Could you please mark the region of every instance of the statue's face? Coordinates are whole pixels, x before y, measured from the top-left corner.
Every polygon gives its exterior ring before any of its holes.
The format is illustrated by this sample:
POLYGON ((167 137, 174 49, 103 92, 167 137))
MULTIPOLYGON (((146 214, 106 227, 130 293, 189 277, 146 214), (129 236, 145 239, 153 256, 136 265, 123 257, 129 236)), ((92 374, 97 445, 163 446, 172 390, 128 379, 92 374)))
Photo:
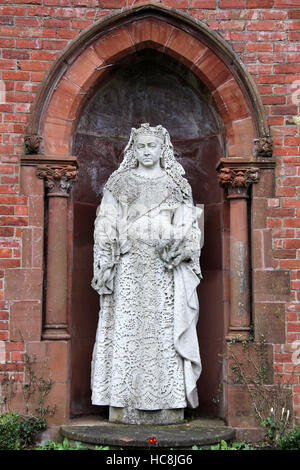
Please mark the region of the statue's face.
POLYGON ((139 164, 143 165, 145 167, 152 167, 156 165, 159 161, 161 156, 162 150, 162 140, 154 136, 141 135, 136 137, 134 144, 134 155, 137 159, 139 164))

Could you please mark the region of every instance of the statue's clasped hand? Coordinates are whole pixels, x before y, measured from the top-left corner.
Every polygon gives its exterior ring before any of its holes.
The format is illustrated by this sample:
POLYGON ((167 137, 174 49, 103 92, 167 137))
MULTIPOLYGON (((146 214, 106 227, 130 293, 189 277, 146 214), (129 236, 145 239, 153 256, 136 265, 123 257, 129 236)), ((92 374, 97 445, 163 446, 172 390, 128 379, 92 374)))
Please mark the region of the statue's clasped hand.
POLYGON ((169 270, 176 268, 182 261, 188 261, 191 257, 190 253, 186 251, 183 245, 183 240, 177 240, 173 238, 167 240, 160 240, 156 245, 156 250, 164 263, 166 268, 169 270))

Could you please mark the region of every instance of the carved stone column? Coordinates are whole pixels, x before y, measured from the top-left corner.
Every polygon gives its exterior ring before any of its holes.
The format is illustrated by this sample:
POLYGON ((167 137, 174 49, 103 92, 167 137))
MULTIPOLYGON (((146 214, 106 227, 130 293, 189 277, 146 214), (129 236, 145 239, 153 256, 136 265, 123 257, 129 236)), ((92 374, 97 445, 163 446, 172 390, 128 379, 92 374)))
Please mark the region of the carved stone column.
POLYGON ((252 167, 243 167, 241 164, 237 166, 224 159, 220 163, 218 169, 219 184, 227 190, 227 197, 230 201, 230 324, 227 339, 231 340, 234 336, 239 339, 245 339, 250 329, 250 316, 249 257, 248 222, 248 189, 250 185, 257 182, 259 178, 259 169, 252 167))
POLYGON ((72 183, 77 179, 77 167, 72 165, 66 165, 52 164, 50 165, 39 165, 36 169, 38 177, 44 178, 47 191, 48 203, 48 227, 47 250, 46 302, 45 323, 44 328, 43 339, 60 340, 65 340, 70 338, 68 330, 67 311, 67 277, 68 272, 67 257, 67 201, 72 183))

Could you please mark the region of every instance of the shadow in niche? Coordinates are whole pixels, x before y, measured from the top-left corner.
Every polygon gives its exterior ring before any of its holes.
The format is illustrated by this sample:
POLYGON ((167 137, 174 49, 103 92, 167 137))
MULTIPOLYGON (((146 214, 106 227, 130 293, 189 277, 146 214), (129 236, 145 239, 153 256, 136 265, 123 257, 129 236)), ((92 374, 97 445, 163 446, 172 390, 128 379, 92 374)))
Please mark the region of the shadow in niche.
POLYGON ((93 234, 96 209, 101 200, 103 186, 111 173, 118 167, 123 157, 123 150, 129 138, 131 127, 139 127, 141 123, 148 122, 152 125, 160 124, 169 130, 176 156, 185 169, 187 177, 192 187, 194 202, 205 204, 205 240, 201 260, 203 279, 199 288, 200 313, 198 327, 199 340, 203 371, 198 385, 200 405, 194 412, 201 415, 220 416, 222 404, 218 403, 222 366, 219 356, 222 352, 224 320, 223 315, 223 263, 222 259, 223 203, 223 193, 218 184, 215 170, 218 159, 223 156, 223 136, 221 127, 210 96, 201 82, 186 68, 174 60, 156 51, 145 50, 123 61, 106 75, 106 79, 94 89, 82 113, 74 136, 73 151, 79 162, 79 178, 73 190, 74 216, 74 231, 71 317, 72 321, 72 359, 71 412, 72 416, 94 413, 107 415, 107 407, 96 407, 91 405, 90 394, 90 365, 98 318, 99 296, 90 286, 93 266, 93 234))

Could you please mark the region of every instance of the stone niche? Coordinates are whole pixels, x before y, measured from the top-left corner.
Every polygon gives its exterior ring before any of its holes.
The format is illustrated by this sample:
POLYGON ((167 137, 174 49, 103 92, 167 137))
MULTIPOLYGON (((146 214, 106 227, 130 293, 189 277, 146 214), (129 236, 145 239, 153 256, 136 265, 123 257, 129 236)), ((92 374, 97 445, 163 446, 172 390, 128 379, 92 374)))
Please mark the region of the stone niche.
MULTIPOLYGON (((27 334, 27 349, 40 351, 41 356, 51 350, 49 364, 56 384, 51 400, 59 402, 62 411, 52 418, 53 424, 62 424, 71 416, 89 413, 99 414, 100 410, 90 404, 90 364, 99 310, 99 298, 90 285, 92 273, 93 224, 103 185, 109 175, 118 165, 131 128, 148 121, 151 125, 161 124, 169 130, 177 158, 184 167, 193 191, 194 201, 205 205, 205 234, 201 262, 204 278, 199 287, 200 313, 198 330, 203 372, 198 384, 200 405, 197 414, 224 417, 229 424, 239 425, 235 414, 245 390, 242 385, 229 384, 223 354, 226 350, 226 342, 238 335, 245 337, 253 323, 256 340, 262 331, 270 336, 270 347, 285 340, 283 303, 289 299, 289 276, 287 272, 272 269, 271 232, 267 225, 267 199, 274 196, 274 165, 264 109, 255 85, 249 74, 224 40, 205 25, 166 7, 155 5, 142 5, 110 16, 96 23, 79 35, 54 63, 39 91, 27 131, 28 135, 43 136, 42 145, 35 137, 26 141, 27 154, 22 157, 21 189, 29 199, 30 225, 24 233, 24 262, 21 270, 8 270, 12 285, 5 290, 13 301, 14 274, 36 286, 36 304, 26 305, 26 316, 37 325, 31 336, 27 334), (238 245, 242 247, 243 256, 235 256, 238 245), (245 288, 234 289, 243 280, 245 288), (32 261, 32 245, 36 256, 32 261)), ((255 427, 250 400, 243 400, 244 417, 242 426, 255 427)), ((26 319, 21 319, 21 305, 14 305, 13 312, 12 334, 18 339, 16 323, 25 325, 26 319)), ((22 287, 18 285, 18 301, 24 301, 22 287)))
POLYGON ((81 114, 74 138, 73 153, 77 156, 80 168, 78 181, 73 189, 74 217, 74 233, 72 291, 72 364, 71 409, 74 414, 85 412, 99 412, 102 408, 90 406, 89 367, 98 316, 98 297, 90 288, 93 254, 93 225, 96 209, 100 201, 102 188, 109 175, 117 168, 122 158, 122 152, 127 142, 131 127, 139 127, 140 123, 147 122, 154 126, 160 123, 169 130, 176 157, 184 167, 192 188, 195 204, 205 204, 205 244, 202 252, 201 263, 204 278, 199 287, 200 315, 198 330, 203 366, 203 372, 199 382, 199 393, 202 413, 217 414, 216 403, 210 397, 218 398, 218 384, 221 377, 221 366, 218 355, 222 353, 222 340, 224 327, 223 314, 223 293, 222 244, 224 221, 224 197, 216 177, 216 164, 223 153, 222 142, 222 128, 216 111, 209 100, 209 94, 205 86, 176 61, 154 50, 144 50, 122 61, 118 65, 97 88, 81 114), (81 313, 85 310, 91 312, 87 322, 87 316, 81 313))

